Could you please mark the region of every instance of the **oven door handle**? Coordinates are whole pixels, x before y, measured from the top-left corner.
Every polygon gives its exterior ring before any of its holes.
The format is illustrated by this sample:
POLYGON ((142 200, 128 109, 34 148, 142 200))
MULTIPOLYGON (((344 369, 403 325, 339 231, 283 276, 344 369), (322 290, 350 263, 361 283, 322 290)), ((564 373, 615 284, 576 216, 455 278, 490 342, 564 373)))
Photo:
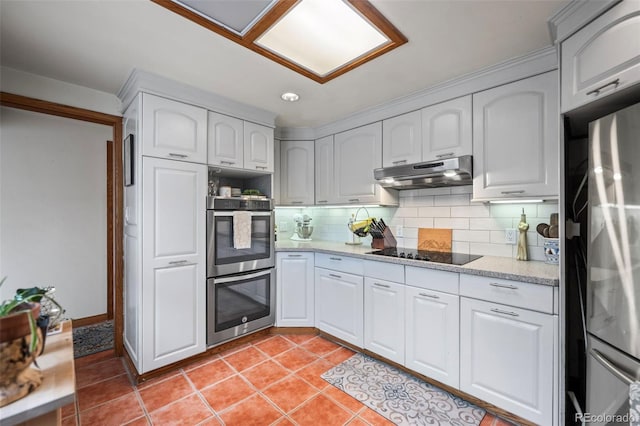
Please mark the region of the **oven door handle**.
MULTIPOLYGON (((230 217, 233 216, 234 211, 215 211, 214 210, 213 215, 217 217, 222 216, 226 216, 230 217)), ((271 211, 263 211, 259 212, 255 211, 249 211, 251 214, 251 216, 271 216, 273 212, 271 211)))
POLYGON ((215 277, 214 280, 217 283, 225 283, 238 281, 255 278, 262 276, 269 275, 273 272, 273 268, 271 268, 266 270, 254 273, 238 275, 227 277, 215 277))
POLYGON ((621 370, 616 366, 609 360, 599 351, 595 349, 591 349, 590 352, 593 357, 607 370, 616 377, 627 385, 630 385, 636 381, 632 376, 625 372, 621 370))

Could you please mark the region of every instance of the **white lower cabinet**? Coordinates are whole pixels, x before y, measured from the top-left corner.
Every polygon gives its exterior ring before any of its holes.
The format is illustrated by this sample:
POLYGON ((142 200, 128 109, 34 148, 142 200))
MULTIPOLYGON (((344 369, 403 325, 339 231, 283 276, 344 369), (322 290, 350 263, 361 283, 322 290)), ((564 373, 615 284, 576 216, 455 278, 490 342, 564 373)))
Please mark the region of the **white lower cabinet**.
POLYGON ((302 253, 293 253, 279 252, 276 257, 277 267, 276 274, 277 278, 276 283, 277 306, 276 313, 276 325, 280 327, 314 327, 314 253, 310 252, 302 253))
POLYGON ((315 267, 315 325, 318 329, 359 347, 364 347, 363 314, 363 276, 343 272, 315 267))
POLYGON ((405 298, 406 302, 406 344, 405 367, 455 388, 459 388, 459 296, 451 294, 409 286, 406 286, 405 298))
POLYGON ((461 297, 460 303, 460 390, 461 390, 537 424, 546 425, 554 424, 553 416, 554 334, 556 327, 556 316, 510 306, 461 297))
POLYGON ((403 284, 366 277, 364 284, 364 347, 392 361, 403 364, 405 360, 405 326, 404 322, 405 302, 405 288, 403 284))

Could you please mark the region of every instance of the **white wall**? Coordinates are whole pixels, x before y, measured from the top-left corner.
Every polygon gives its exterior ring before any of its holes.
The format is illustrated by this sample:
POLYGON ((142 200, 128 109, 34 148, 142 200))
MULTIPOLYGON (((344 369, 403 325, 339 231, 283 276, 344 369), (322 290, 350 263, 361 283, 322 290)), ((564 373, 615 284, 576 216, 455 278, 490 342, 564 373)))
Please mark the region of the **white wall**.
POLYGON ((66 317, 79 318, 106 313, 106 141, 112 139, 111 127, 3 107, 0 111, 0 277, 9 276, 0 292, 0 298, 4 300, 12 296, 17 287, 56 286, 56 298, 67 310, 66 317))
MULTIPOLYGON (((369 208, 369 213, 376 218, 382 217, 395 234, 397 226, 403 226, 403 237, 396 236, 398 246, 417 248, 418 228, 452 228, 452 250, 456 252, 516 258, 517 245, 507 244, 505 240, 505 228, 517 228, 523 208, 530 226, 527 234, 529 259, 544 261, 543 240, 536 232, 536 227, 540 222, 549 223, 550 214, 558 211, 558 204, 554 202, 527 204, 493 204, 471 203, 472 186, 461 187, 407 190, 400 191, 400 206, 396 208, 369 208)), ((305 213, 313 217, 314 232, 311 238, 333 241, 346 241, 348 235, 346 225, 351 214, 356 212, 355 208, 331 208, 315 207, 302 209, 276 208, 276 222, 278 226, 278 239, 289 238, 294 226, 293 215, 297 213, 305 213), (283 232, 283 223, 289 232, 283 232)), ((358 218, 364 219, 367 215, 361 210, 358 218)), ((370 237, 362 240, 364 244, 370 244, 370 237)))
POLYGON ((0 91, 20 95, 90 110, 115 115, 121 115, 121 104, 116 95, 89 88, 29 73, 6 67, 0 67, 0 91))

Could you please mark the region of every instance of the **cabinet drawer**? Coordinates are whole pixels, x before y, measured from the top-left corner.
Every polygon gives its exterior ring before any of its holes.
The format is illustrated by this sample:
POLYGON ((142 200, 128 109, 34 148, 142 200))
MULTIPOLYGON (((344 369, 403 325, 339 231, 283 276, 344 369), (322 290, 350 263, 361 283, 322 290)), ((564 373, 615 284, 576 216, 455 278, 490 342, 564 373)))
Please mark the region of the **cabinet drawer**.
POLYGON ((405 271, 405 281, 407 285, 409 285, 425 289, 434 290, 457 295, 459 292, 459 274, 457 273, 423 268, 406 266, 405 271))
POLYGON ((460 295, 502 304, 548 313, 553 313, 553 287, 549 286, 526 283, 516 281, 494 278, 461 274, 460 277, 460 295))
POLYGON ((349 273, 357 275, 363 275, 364 271, 363 260, 354 258, 331 254, 316 253, 315 258, 315 266, 349 273))
POLYGON ((398 283, 404 283, 405 279, 405 273, 403 265, 394 264, 386 262, 374 261, 364 261, 364 275, 368 277, 378 278, 377 279, 390 281, 398 283))

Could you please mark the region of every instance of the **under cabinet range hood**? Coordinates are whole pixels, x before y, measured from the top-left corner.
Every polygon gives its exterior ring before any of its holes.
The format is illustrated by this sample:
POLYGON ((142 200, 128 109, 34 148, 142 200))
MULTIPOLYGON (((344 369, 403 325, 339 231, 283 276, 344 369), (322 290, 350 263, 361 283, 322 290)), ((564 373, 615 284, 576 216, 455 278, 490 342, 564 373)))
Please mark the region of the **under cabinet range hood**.
POLYGON ((472 155, 466 155, 458 157, 432 161, 375 169, 374 176, 380 185, 387 188, 404 189, 433 188, 438 187, 468 185, 472 184, 472 155))

